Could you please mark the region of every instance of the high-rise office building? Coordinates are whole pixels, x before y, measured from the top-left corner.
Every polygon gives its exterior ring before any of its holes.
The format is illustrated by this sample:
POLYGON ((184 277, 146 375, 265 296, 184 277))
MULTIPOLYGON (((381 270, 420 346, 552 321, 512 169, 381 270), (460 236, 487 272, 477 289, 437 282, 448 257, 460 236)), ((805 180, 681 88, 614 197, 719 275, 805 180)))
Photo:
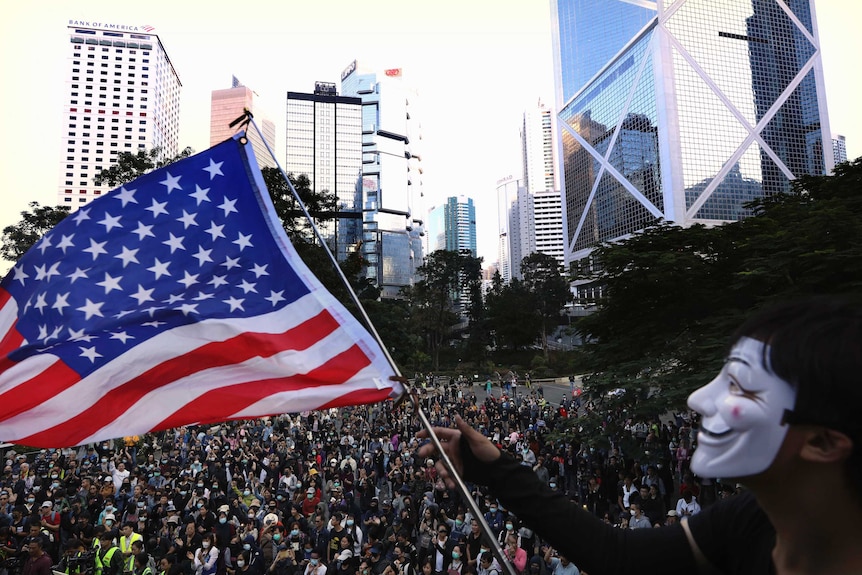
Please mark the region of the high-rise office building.
POLYGON ((321 226, 321 233, 332 241, 338 261, 342 261, 357 248, 361 239, 362 191, 362 108, 360 98, 338 95, 335 83, 317 82, 313 93, 288 92, 286 124, 286 171, 295 175, 307 175, 313 192, 336 194, 338 217, 321 226))
POLYGON ((468 250, 473 257, 477 257, 476 222, 476 214, 473 200, 464 196, 447 198, 446 203, 431 209, 426 224, 426 236, 428 240, 428 252, 440 250, 457 251, 468 250))
POLYGON ((424 216, 422 182, 418 94, 404 81, 404 71, 400 68, 387 69, 379 73, 362 67, 354 60, 343 72, 341 78, 341 93, 360 98, 362 105, 362 189, 363 223, 362 254, 368 263, 367 274, 381 288, 383 297, 397 297, 401 288, 414 284, 416 269, 422 264, 423 252, 424 216))
POLYGON ((524 112, 521 133, 521 139, 524 185, 530 193, 558 189, 557 179, 555 166, 552 110, 546 106, 540 101, 537 107, 524 112))
POLYGON ((506 284, 514 278, 521 279, 521 263, 523 258, 536 251, 534 199, 521 180, 510 175, 497 181, 498 221, 498 264, 502 279, 506 284))
POLYGON ((569 261, 586 257, 597 244, 636 232, 659 218, 682 225, 727 223, 749 215, 745 201, 789 190, 789 182, 800 175, 829 173, 834 165, 813 0, 662 0, 656 1, 590 0, 552 0, 557 96, 566 256, 569 261))
POLYGON ((164 47, 152 27, 68 20, 69 44, 66 77, 66 96, 63 108, 66 129, 62 134, 62 151, 58 203, 74 209, 110 190, 108 186, 95 186, 93 180, 98 173, 116 162, 118 153, 160 148, 164 158, 178 154, 179 110, 181 83, 164 47))
POLYGON ((255 122, 259 127, 263 135, 263 140, 253 126, 246 130, 257 161, 261 167, 275 167, 276 163, 268 151, 264 142, 274 151, 275 147, 275 124, 255 103, 255 93, 249 88, 243 85, 237 78, 233 76, 231 88, 214 90, 211 95, 210 134, 210 147, 234 136, 237 127, 230 127, 230 123, 242 115, 246 109, 253 114, 255 122))
POLYGON ((524 114, 521 134, 524 186, 531 197, 528 202, 521 202, 520 206, 523 210, 528 204, 532 206, 532 219, 526 222, 527 228, 521 232, 522 237, 530 237, 522 243, 531 251, 522 252, 522 257, 526 257, 534 251, 554 256, 557 260, 562 271, 564 264, 564 244, 562 228, 562 211, 555 159, 552 110, 540 102, 536 108, 527 110, 524 114))
POLYGON ((833 155, 835 164, 846 162, 848 161, 845 136, 841 135, 837 135, 832 139, 833 149, 833 155))
POLYGON ((563 272, 565 263, 564 252, 562 206, 560 192, 556 190, 547 190, 545 191, 538 191, 531 194, 533 207, 533 234, 535 238, 535 251, 541 253, 552 256, 557 260, 561 272, 563 272))

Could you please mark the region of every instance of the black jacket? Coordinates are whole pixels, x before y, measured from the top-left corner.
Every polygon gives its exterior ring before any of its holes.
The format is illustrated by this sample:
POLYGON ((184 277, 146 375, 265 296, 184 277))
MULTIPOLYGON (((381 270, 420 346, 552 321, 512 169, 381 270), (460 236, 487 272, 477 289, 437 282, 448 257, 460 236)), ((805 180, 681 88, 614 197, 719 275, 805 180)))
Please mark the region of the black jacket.
MULTIPOLYGON (((681 525, 654 529, 622 530, 606 524, 558 492, 552 490, 540 481, 533 472, 506 453, 490 465, 477 461, 463 439, 461 448, 466 480, 486 485, 507 508, 583 571, 606 575, 640 573, 644 574, 687 575, 698 572, 698 565, 681 525)), ((708 561, 726 575, 761 575, 774 573, 771 555, 775 542, 775 531, 752 493, 744 493, 714 504, 688 520, 688 524, 695 540, 708 561)))

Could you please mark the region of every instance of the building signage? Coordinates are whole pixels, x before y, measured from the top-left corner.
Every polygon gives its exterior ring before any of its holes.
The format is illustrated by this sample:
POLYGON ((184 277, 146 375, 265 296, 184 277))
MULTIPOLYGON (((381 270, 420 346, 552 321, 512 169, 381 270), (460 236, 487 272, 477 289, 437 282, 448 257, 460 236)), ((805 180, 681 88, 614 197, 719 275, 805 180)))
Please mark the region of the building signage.
POLYGON ((345 68, 341 75, 341 80, 343 81, 351 74, 356 70, 357 62, 358 61, 354 60, 345 68))
POLYGON ((362 179, 363 187, 363 191, 368 192, 372 192, 377 191, 378 187, 376 178, 363 177, 362 179))
POLYGON ((67 24, 70 26, 85 28, 94 28, 108 30, 126 31, 131 32, 151 33, 155 28, 148 25, 131 25, 112 23, 106 23, 95 21, 72 20, 70 19, 67 24))

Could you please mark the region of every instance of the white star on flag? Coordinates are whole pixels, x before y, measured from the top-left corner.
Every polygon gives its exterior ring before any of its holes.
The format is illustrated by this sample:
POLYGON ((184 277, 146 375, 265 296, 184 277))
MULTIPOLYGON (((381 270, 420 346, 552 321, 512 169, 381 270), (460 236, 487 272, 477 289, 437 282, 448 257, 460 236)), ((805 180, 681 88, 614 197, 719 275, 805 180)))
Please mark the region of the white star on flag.
POLYGON ((81 445, 184 426, 376 402, 400 395, 401 385, 388 379, 394 372, 378 343, 318 281, 299 258, 280 224, 249 143, 238 137, 143 176, 97 198, 62 221, 17 262, 0 285, 0 399, 0 439, 39 448, 81 445))

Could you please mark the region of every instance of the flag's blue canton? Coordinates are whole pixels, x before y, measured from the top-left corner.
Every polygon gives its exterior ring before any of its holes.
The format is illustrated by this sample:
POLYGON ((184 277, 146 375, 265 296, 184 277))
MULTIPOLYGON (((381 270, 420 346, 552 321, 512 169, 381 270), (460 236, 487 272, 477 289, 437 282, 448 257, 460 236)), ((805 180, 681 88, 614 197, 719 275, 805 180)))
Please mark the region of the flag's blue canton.
POLYGON ((19 307, 18 330, 29 343, 11 355, 15 361, 44 351, 56 355, 83 377, 116 356, 167 329, 209 318, 246 317, 267 313, 291 303, 308 292, 274 241, 255 186, 250 183, 244 152, 236 141, 230 140, 209 150, 141 177, 82 208, 62 221, 25 255, 3 281, 3 286, 15 299, 19 307))

